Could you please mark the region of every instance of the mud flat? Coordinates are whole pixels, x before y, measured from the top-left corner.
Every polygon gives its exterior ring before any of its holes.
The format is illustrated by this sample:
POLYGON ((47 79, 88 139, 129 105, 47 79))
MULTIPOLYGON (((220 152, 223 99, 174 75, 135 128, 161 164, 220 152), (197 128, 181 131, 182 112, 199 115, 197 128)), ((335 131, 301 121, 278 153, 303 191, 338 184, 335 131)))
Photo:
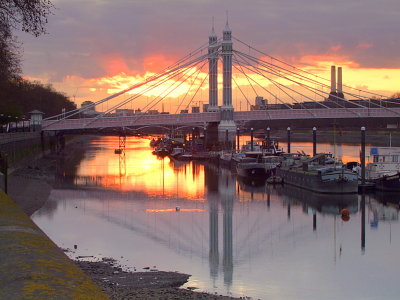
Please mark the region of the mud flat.
POLYGON ((147 271, 124 271, 120 265, 114 260, 110 258, 104 258, 93 261, 85 261, 79 260, 75 261, 78 266, 95 281, 95 282, 112 300, 133 299, 224 299, 239 299, 218 295, 214 295, 193 291, 194 288, 181 289, 180 286, 186 283, 190 275, 174 272, 166 272, 151 268, 147 271))

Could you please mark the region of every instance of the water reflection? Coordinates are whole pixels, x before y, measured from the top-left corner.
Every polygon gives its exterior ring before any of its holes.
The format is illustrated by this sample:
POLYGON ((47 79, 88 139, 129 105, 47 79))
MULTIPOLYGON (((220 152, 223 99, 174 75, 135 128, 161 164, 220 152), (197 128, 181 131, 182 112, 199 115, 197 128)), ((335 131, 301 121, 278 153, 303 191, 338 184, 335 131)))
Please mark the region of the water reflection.
MULTIPOLYGON (((127 139, 124 172, 120 171, 120 157, 113 152, 117 144, 114 138, 101 138, 91 142, 89 150, 76 156, 73 162, 65 162, 57 170, 58 189, 53 191, 47 204, 32 217, 60 246, 79 244, 77 255, 91 255, 100 253, 105 256, 125 257, 130 265, 156 265, 161 269, 193 273, 189 285, 212 292, 257 298, 316 299, 328 294, 334 299, 347 298, 362 299, 364 286, 368 282, 367 291, 374 297, 378 291, 399 291, 397 284, 391 283, 400 264, 385 261, 387 253, 395 255, 400 250, 398 216, 398 195, 391 196, 392 202, 380 202, 386 196, 374 195, 327 195, 315 194, 295 187, 280 185, 268 185, 262 181, 248 181, 238 178, 228 170, 192 162, 173 162, 168 159, 158 160, 151 153, 147 140, 127 139), (386 280, 380 288, 367 276, 368 272, 386 280), (351 213, 348 222, 341 219, 341 211, 345 208, 351 213), (373 268, 377 261, 385 265, 384 270, 373 268), (361 236, 361 249, 365 254, 360 260, 360 232, 361 236), (350 281, 353 289, 339 288, 348 286, 350 281), (384 239, 390 230, 390 239, 384 239), (351 265, 351 275, 347 265, 351 265)), ((386 299, 396 299, 394 292, 387 294, 386 299)))

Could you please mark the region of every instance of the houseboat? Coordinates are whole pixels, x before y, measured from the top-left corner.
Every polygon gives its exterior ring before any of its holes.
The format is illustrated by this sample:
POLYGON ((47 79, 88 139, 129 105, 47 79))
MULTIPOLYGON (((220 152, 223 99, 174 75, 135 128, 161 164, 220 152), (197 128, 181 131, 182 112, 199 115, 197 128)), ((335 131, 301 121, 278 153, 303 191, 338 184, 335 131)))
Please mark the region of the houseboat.
MULTIPOLYGON (((370 149, 370 156, 367 162, 365 171, 366 181, 374 183, 377 190, 388 191, 400 191, 400 147, 375 147, 370 149)), ((358 169, 359 176, 361 171, 359 167, 358 169)))
POLYGON ((281 177, 284 183, 300 187, 309 190, 320 193, 342 194, 349 193, 358 193, 358 176, 356 172, 343 167, 341 162, 335 160, 331 154, 322 153, 310 158, 308 156, 288 157, 282 161, 282 165, 276 169, 276 175, 281 177))

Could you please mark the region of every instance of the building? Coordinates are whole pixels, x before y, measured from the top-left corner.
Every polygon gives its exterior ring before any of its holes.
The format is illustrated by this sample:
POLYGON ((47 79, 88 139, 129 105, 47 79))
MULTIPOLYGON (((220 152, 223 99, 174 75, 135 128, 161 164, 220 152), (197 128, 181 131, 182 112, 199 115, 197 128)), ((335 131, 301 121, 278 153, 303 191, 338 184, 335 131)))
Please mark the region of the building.
POLYGON ((81 107, 83 116, 88 117, 92 117, 98 115, 98 112, 96 112, 95 107, 95 102, 91 101, 84 101, 83 103, 82 101, 81 107))
POLYGON ((30 117, 30 130, 33 131, 40 131, 44 113, 38 110, 34 110, 30 112, 29 111, 30 117))
POLYGON ((268 103, 266 99, 265 99, 261 96, 256 96, 255 101, 255 105, 251 105, 250 109, 253 111, 254 110, 266 110, 267 108, 268 103))
POLYGON ((115 114, 118 116, 132 116, 134 114, 134 110, 132 109, 116 109, 115 114))
POLYGON ((153 114, 151 115, 159 114, 159 111, 157 110, 148 110, 148 114, 153 114))

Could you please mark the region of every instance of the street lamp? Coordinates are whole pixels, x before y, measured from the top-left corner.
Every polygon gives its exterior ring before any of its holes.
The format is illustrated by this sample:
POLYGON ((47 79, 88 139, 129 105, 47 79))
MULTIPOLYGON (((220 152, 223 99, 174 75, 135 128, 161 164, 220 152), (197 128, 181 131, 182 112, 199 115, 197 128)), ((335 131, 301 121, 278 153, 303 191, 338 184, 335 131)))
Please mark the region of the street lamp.
POLYGON ((22 119, 22 132, 25 132, 25 116, 23 116, 22 119))

